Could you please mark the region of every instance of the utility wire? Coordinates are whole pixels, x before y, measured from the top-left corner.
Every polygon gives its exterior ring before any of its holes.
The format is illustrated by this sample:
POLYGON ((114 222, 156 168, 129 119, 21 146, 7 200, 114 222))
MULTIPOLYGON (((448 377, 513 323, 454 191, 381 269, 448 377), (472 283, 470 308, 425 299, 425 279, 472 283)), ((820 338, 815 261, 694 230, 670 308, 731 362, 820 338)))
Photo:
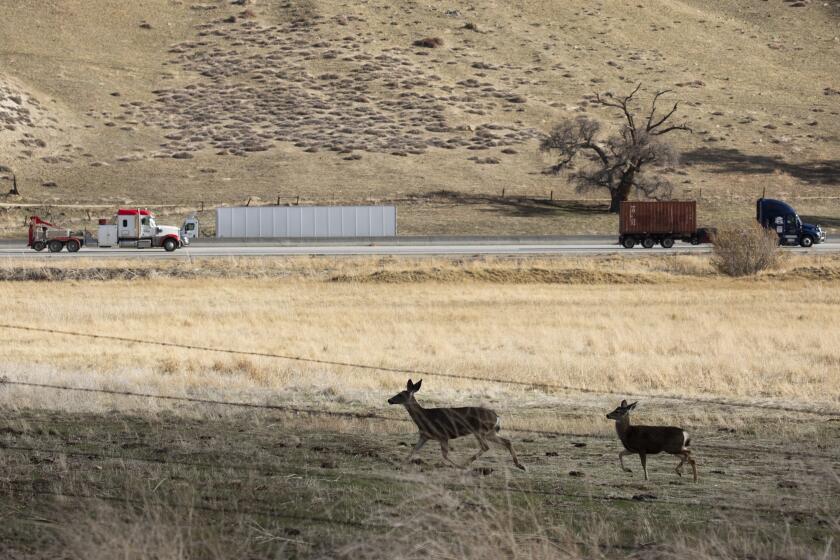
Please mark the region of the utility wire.
MULTIPOLYGON (((472 375, 466 375, 406 368, 390 367, 273 353, 220 348, 145 339, 137 339, 112 335, 76 332, 56 329, 7 324, 0 324, 0 328, 21 331, 70 336, 173 348, 277 359, 367 370, 412 375, 418 375, 508 385, 548 391, 552 390, 601 395, 611 395, 634 398, 644 398, 683 402, 691 402, 738 408, 759 409, 840 417, 840 412, 798 408, 776 405, 733 402, 713 398, 684 397, 622 392, 604 389, 594 389, 542 382, 508 380, 472 375)), ((242 406, 253 406, 248 403, 242 406)))
MULTIPOLYGON (((253 471, 262 473, 287 475, 296 473, 258 466, 230 466, 205 463, 189 463, 156 459, 149 459, 91 452, 71 452, 9 445, 6 449, 36 453, 48 453, 86 458, 94 457, 135 462, 196 467, 211 470, 222 470, 229 469, 253 471)), ((527 488, 478 484, 444 483, 444 487, 449 490, 476 490, 497 493, 573 498, 593 501, 610 502, 639 503, 639 498, 611 495, 605 496, 532 488, 527 488)), ((656 502, 693 507, 704 507, 724 510, 761 512, 767 514, 800 515, 812 515, 813 512, 787 509, 765 508, 758 506, 741 506, 734 504, 703 504, 670 499, 660 500, 656 502)), ((366 473, 350 473, 350 476, 362 479, 413 484, 418 481, 380 474, 366 473)), ((273 511, 254 512, 249 510, 213 509, 209 511, 226 512, 239 512, 278 517, 299 518, 307 521, 311 518, 302 516, 279 514, 273 511)), ((132 502, 137 500, 96 496, 80 496, 71 494, 70 497, 83 497, 132 502)), ((349 524, 344 521, 319 517, 311 519, 315 521, 342 524, 349 524)), ((347 480, 341 479, 336 482, 344 484, 347 480)), ((67 494, 55 493, 59 496, 68 496, 67 494)), ((353 526, 365 527, 365 523, 353 526)), ((380 528, 374 525, 369 528, 380 528)))
MULTIPOLYGON (((332 411, 301 408, 278 405, 217 400, 113 390, 24 382, 0 378, 0 387, 4 384, 46 389, 116 395, 130 397, 146 398, 197 403, 201 404, 262 409, 312 416, 344 417, 359 420, 383 420, 391 422, 412 423, 411 419, 366 413, 358 413, 346 411, 332 411)), ((794 452, 774 449, 724 445, 709 443, 694 447, 697 449, 714 449, 727 452, 735 452, 739 454, 755 453, 775 455, 792 455, 831 460, 840 460, 840 457, 806 452, 794 452)), ((583 438, 603 440, 612 439, 605 435, 546 430, 504 427, 505 431, 516 433, 533 434, 555 437, 583 438)))

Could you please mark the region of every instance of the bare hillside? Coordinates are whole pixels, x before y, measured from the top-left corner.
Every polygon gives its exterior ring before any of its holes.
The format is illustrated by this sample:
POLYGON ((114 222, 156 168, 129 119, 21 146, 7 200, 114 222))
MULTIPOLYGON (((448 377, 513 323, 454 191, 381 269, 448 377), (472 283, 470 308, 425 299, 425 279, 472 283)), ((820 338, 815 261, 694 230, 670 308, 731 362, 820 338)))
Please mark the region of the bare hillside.
POLYGON ((331 202, 391 201, 399 205, 402 233, 558 233, 613 231, 615 218, 605 212, 601 194, 577 194, 564 178, 543 173, 550 161, 537 152, 538 139, 560 118, 588 113, 615 124, 615 114, 593 106, 593 92, 626 93, 642 82, 641 106, 647 107, 655 90, 672 89, 667 98, 682 103, 676 116, 695 130, 676 139, 683 165, 667 170, 680 198, 700 198, 704 220, 711 223, 750 215, 753 198, 762 191, 791 199, 800 211, 829 227, 840 227, 840 3, 772 0, 757 3, 705 0, 566 2, 521 1, 422 2, 375 0, 343 3, 314 0, 149 0, 126 3, 118 0, 1 0, 5 17, 0 22, 0 144, 3 162, 16 170, 23 196, 0 200, 7 205, 36 205, 0 209, 0 234, 19 234, 20 217, 31 211, 50 213, 57 219, 80 223, 100 205, 140 204, 178 215, 190 209, 230 203, 331 202))

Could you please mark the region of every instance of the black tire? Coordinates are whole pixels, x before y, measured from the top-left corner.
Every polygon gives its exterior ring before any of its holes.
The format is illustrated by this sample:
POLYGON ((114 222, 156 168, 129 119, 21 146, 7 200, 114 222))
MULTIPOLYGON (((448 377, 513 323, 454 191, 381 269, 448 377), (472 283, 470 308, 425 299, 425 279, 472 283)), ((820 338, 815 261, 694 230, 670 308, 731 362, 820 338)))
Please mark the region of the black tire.
POLYGON ((814 243, 814 238, 808 235, 804 235, 800 240, 800 243, 801 247, 808 248, 812 247, 814 243))
POLYGON ((656 243, 654 239, 650 237, 645 237, 642 241, 642 246, 646 249, 650 249, 654 247, 655 243, 656 243))
POLYGON ((55 253, 59 252, 63 249, 64 245, 63 241, 55 240, 50 240, 47 245, 48 249, 51 253, 55 253))
POLYGON ((178 243, 174 238, 168 238, 164 240, 162 247, 168 252, 175 251, 178 247, 178 243))
POLYGON ((66 247, 67 251, 73 253, 78 252, 81 246, 80 242, 75 239, 71 239, 66 242, 66 247))
POLYGON ((35 241, 32 245, 32 249, 38 252, 43 251, 46 247, 46 243, 43 241, 35 241))
POLYGON ((636 243, 636 239, 632 236, 628 236, 623 238, 622 242, 622 246, 627 249, 631 249, 635 247, 636 243))
POLYGON ((674 245, 674 240, 675 239, 668 237, 661 239, 661 246, 664 248, 669 249, 673 247, 674 245))
POLYGON ((700 244, 700 239, 696 236, 695 236, 690 239, 690 241, 691 245, 695 245, 695 246, 700 244))

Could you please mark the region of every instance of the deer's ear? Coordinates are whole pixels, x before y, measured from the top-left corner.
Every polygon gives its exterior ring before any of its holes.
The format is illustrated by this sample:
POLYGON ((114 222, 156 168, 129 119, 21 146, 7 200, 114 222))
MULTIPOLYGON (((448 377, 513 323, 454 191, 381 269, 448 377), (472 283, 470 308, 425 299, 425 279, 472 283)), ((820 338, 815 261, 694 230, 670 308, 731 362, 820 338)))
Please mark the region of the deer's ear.
POLYGON ((633 409, 635 409, 637 404, 638 404, 638 401, 633 403, 627 407, 632 410, 633 409))
POLYGON ((413 387, 413 384, 411 379, 408 379, 406 387, 406 391, 407 390, 411 391, 413 387))
POLYGON ((627 407, 627 402, 626 400, 622 400, 620 404, 621 407, 627 407))
POLYGON ((422 379, 421 378, 413 387, 413 391, 415 392, 419 391, 422 383, 422 379))

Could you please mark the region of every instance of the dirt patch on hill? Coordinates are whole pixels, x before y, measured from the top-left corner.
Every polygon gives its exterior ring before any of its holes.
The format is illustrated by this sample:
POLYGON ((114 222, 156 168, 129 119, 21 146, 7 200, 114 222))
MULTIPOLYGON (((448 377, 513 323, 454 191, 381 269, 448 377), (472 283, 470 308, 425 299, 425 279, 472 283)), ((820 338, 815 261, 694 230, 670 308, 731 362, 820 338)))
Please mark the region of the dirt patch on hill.
POLYGON ((337 275, 330 279, 335 282, 400 283, 435 282, 445 282, 450 283, 472 281, 506 284, 653 284, 656 280, 650 275, 578 269, 560 270, 552 270, 531 267, 518 269, 452 269, 434 268, 426 270, 382 270, 363 275, 347 274, 337 275))
MULTIPOLYGON (((364 17, 340 15, 328 19, 316 14, 309 21, 296 20, 272 27, 239 17, 220 18, 198 26, 196 39, 171 45, 169 64, 197 77, 187 86, 153 90, 153 102, 134 101, 121 104, 124 113, 115 117, 108 112, 89 111, 89 116, 105 119, 106 126, 116 126, 115 120, 158 127, 166 132, 158 150, 151 154, 135 154, 133 158, 156 157, 191 159, 198 150, 211 149, 217 154, 243 156, 268 150, 277 142, 288 142, 306 152, 329 151, 347 155, 357 151, 377 152, 401 156, 424 153, 428 148, 482 150, 525 143, 538 135, 537 131, 512 122, 520 120, 521 105, 527 101, 521 93, 472 78, 451 85, 413 60, 412 49, 401 47, 380 48, 372 38, 349 34, 340 39, 325 39, 330 29, 367 25, 364 17), (456 128, 448 122, 447 111, 487 117, 487 122, 474 126, 456 128), (489 116, 497 109, 509 114, 508 124, 491 123, 489 116)), ((436 37, 422 46, 441 46, 436 37)))

